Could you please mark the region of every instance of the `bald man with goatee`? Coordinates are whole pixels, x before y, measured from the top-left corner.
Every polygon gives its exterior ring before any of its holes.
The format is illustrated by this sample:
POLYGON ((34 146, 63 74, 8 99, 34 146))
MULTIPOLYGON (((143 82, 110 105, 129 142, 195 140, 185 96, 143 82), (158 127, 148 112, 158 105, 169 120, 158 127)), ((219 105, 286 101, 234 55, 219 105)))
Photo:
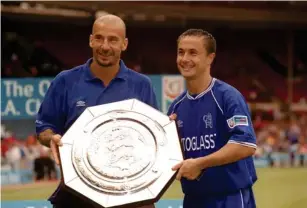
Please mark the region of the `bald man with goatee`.
MULTIPOLYGON (((58 150, 58 146, 62 146, 61 138, 74 122, 82 113, 87 107, 110 103, 135 98, 159 110, 157 103, 156 96, 149 78, 126 67, 124 63, 121 59, 121 53, 127 49, 128 44, 128 40, 126 36, 126 26, 122 19, 113 15, 105 15, 98 18, 93 24, 92 33, 89 38, 89 45, 92 50, 93 56, 84 64, 62 72, 58 74, 52 82, 48 90, 40 107, 35 124, 38 137, 41 144, 51 148, 55 162, 60 165, 58 150)), ((54 208, 90 208, 99 207, 98 205, 76 195, 64 188, 62 182, 49 199, 54 208)), ((154 208, 153 204, 148 205, 134 205, 129 207, 154 208)), ((127 196, 128 201, 130 196, 127 196)))

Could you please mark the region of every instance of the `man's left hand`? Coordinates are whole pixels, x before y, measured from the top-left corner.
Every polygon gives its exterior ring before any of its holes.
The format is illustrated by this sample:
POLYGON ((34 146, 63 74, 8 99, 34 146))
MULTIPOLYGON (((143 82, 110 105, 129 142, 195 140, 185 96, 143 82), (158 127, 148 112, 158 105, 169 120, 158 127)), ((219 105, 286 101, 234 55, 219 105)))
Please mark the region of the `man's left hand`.
POLYGON ((202 170, 200 166, 199 161, 198 159, 187 159, 179 163, 172 168, 172 170, 176 170, 175 171, 179 169, 178 173, 177 174, 176 179, 179 180, 183 177, 187 178, 188 180, 192 180, 197 179, 200 174, 201 174, 202 170))

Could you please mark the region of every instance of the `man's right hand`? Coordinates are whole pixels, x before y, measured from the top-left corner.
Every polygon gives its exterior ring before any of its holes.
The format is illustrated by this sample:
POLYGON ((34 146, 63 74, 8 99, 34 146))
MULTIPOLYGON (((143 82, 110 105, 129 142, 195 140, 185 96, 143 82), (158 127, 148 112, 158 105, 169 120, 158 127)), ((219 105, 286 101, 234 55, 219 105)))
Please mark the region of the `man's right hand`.
POLYGON ((170 120, 176 120, 177 118, 177 114, 172 114, 169 116, 170 120))
POLYGON ((56 135, 52 135, 51 138, 50 142, 50 146, 52 153, 54 159, 57 165, 60 165, 60 161, 58 149, 58 146, 62 146, 63 145, 61 141, 61 138, 62 136, 58 134, 54 134, 56 135))

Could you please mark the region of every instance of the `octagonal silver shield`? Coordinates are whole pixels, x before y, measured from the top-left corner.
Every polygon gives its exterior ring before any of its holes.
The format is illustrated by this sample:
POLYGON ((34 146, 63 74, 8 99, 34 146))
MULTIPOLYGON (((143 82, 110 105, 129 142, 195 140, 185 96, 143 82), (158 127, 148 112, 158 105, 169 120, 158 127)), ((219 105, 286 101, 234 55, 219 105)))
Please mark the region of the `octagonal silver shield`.
POLYGON ((122 101, 90 107, 86 109, 69 129, 62 138, 63 145, 59 149, 62 174, 65 186, 80 194, 90 200, 103 207, 113 207, 137 203, 152 203, 157 201, 161 195, 168 187, 173 180, 176 172, 171 170, 174 165, 183 160, 183 155, 175 121, 171 121, 168 116, 146 104, 136 99, 130 99, 122 101))

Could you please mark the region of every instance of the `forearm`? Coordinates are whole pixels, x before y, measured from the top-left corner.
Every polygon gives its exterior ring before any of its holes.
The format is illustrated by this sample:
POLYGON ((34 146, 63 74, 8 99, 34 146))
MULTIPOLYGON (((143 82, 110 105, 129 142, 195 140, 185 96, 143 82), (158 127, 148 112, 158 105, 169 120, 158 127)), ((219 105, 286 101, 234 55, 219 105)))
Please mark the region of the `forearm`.
POLYGON ((50 142, 52 137, 55 133, 50 129, 47 129, 45 130, 38 135, 38 139, 41 144, 47 147, 50 147, 50 142))
POLYGON ((255 151, 255 148, 251 147, 244 146, 239 144, 234 144, 228 143, 222 148, 218 151, 207 156, 199 158, 199 163, 202 169, 208 168, 210 167, 219 166, 235 162, 237 161, 253 155, 255 151))

